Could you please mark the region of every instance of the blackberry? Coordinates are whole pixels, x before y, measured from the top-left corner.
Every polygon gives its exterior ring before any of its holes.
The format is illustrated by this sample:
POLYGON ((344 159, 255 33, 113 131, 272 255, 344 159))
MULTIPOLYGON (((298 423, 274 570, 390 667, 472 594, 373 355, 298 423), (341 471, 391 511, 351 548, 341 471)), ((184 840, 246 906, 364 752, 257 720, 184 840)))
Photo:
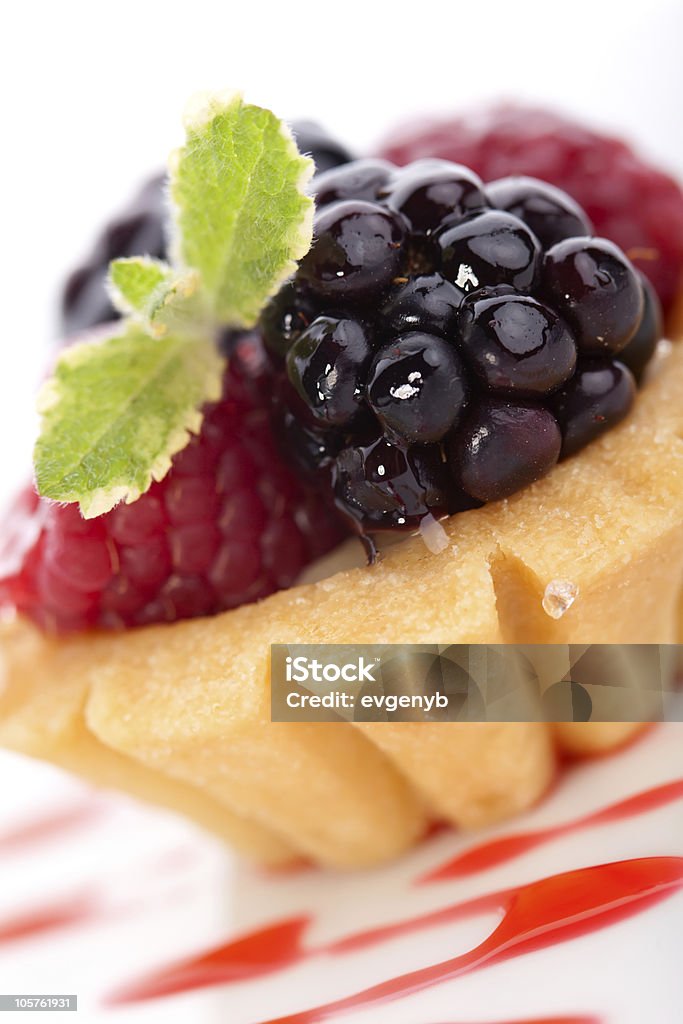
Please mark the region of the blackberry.
POLYGON ((418 526, 427 508, 445 513, 449 511, 449 477, 439 446, 421 445, 412 447, 395 445, 381 437, 366 445, 346 447, 333 464, 332 481, 335 497, 348 516, 356 520, 363 530, 392 529, 403 529, 418 526))
POLYGON ((532 297, 518 294, 504 286, 491 289, 482 289, 469 295, 462 304, 459 321, 462 351, 473 369, 489 389, 523 397, 533 397, 550 393, 567 380, 575 369, 577 356, 575 341, 566 323, 551 309, 532 297))
POLYGON ((293 284, 284 286, 265 308, 261 315, 260 322, 261 333, 267 347, 274 355, 284 357, 291 345, 316 317, 315 304, 298 293, 293 284))
POLYGON ((287 353, 287 366, 289 379, 303 400, 308 403, 314 418, 322 424, 337 427, 350 426, 361 408, 363 382, 372 358, 372 351, 366 328, 356 320, 319 317, 298 337, 287 353))
POLYGON ((389 293, 381 311, 383 321, 393 330, 397 332, 419 329, 423 329, 446 336, 456 329, 458 311, 465 293, 438 273, 431 273, 399 280, 389 293))
POLYGON ((628 412, 635 387, 628 361, 641 373, 659 334, 656 302, 621 251, 610 242, 587 235, 591 225, 582 210, 560 191, 529 179, 500 180, 487 189, 467 168, 429 159, 399 171, 382 161, 358 161, 320 175, 322 204, 315 217, 315 243, 296 274, 265 310, 261 322, 280 381, 275 414, 288 453, 363 535, 384 529, 414 529, 427 514, 445 515, 506 497, 545 475, 559 459, 571 455, 628 412))
POLYGON ((388 199, 388 206, 403 216, 413 232, 429 234, 441 226, 446 219, 459 219, 468 213, 488 206, 481 180, 468 169, 445 161, 435 160, 416 161, 397 176, 388 199))
POLYGON ((289 460, 304 478, 314 480, 329 470, 343 446, 343 436, 333 431, 324 431, 307 422, 306 417, 293 411, 293 403, 285 401, 275 406, 277 412, 276 419, 279 429, 281 449, 285 452, 289 460))
POLYGON ((544 476, 559 459, 562 439, 558 422, 546 408, 540 406, 515 404, 499 399, 488 398, 478 403, 461 430, 449 438, 447 450, 451 472, 463 491, 482 502, 497 500, 508 496, 544 476))
MULTIPOLYGON (((596 234, 616 242, 654 285, 666 316, 670 314, 680 293, 683 270, 683 190, 681 184, 642 157, 619 139, 597 133, 586 125, 544 108, 505 103, 491 107, 478 107, 455 117, 430 121, 423 118, 393 136, 382 155, 401 166, 421 158, 442 158, 464 164, 476 171, 486 183, 510 175, 529 175, 553 184, 573 198, 593 223, 596 234)), ((577 235, 594 233, 590 231, 571 231, 577 235)), ((535 232, 539 225, 526 221, 535 232)))
POLYGON ((313 184, 317 208, 320 208, 331 203, 352 199, 368 201, 374 201, 379 198, 396 169, 392 165, 383 160, 367 158, 355 161, 342 168, 315 177, 313 184))

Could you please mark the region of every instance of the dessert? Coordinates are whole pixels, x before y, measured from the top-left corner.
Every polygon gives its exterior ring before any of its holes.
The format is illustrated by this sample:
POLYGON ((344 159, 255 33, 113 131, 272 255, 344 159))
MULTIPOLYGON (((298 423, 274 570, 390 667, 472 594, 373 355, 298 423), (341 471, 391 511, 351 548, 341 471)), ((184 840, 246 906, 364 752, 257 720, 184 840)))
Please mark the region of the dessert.
POLYGON ((272 115, 234 100, 212 102, 189 121, 187 145, 174 161, 171 181, 180 259, 117 259, 110 280, 124 322, 98 343, 67 348, 43 397, 44 427, 36 450, 37 487, 57 505, 27 498, 17 518, 33 527, 0 594, 18 613, 1 632, 0 742, 189 814, 258 859, 276 863, 300 855, 341 868, 387 860, 418 840, 435 817, 472 828, 513 813, 539 799, 553 778, 557 749, 585 752, 616 746, 639 727, 630 723, 276 723, 269 721, 269 643, 665 643, 677 639, 678 598, 683 560, 683 424, 677 396, 683 383, 683 355, 676 349, 652 361, 659 332, 658 296, 613 242, 592 237, 585 213, 565 195, 537 181, 500 181, 490 192, 471 170, 441 161, 421 162, 401 172, 380 160, 350 162, 315 179, 318 212, 311 249, 311 204, 304 191, 310 169, 272 115), (320 581, 292 587, 304 567, 346 533, 359 533, 373 559, 377 529, 416 531, 366 566, 355 537, 316 568, 320 581), (224 158, 226 140, 245 147, 237 166, 224 158), (121 389, 102 393, 102 372, 121 389))

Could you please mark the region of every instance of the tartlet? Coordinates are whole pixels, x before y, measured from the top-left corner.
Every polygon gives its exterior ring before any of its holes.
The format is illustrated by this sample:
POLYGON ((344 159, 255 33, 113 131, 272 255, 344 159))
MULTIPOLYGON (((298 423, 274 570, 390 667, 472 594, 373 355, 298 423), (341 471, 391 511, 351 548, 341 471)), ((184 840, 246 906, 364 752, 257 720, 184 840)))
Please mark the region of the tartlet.
MULTIPOLYGON (((533 805, 551 784, 561 753, 588 754, 619 746, 642 728, 638 723, 271 722, 269 660, 271 643, 589 644, 677 642, 683 557, 683 349, 665 342, 629 415, 624 404, 607 429, 597 414, 579 447, 600 436, 548 472, 527 464, 518 481, 506 480, 506 495, 469 489, 465 475, 441 488, 416 475, 419 515, 444 512, 457 488, 466 510, 436 522, 438 545, 419 533, 388 548, 376 564, 366 565, 348 544, 314 567, 318 578, 219 614, 113 632, 48 636, 19 614, 0 624, 0 744, 182 813, 262 863, 283 864, 300 857, 334 867, 364 867, 393 857, 417 842, 435 820, 475 829, 533 805)), ((567 438, 555 400, 583 360, 614 361, 644 319, 641 289, 625 256, 610 243, 586 237, 587 221, 567 197, 549 195, 554 217, 581 227, 543 244, 520 218, 489 205, 482 184, 464 168, 423 166, 418 171, 462 190, 463 205, 454 224, 429 196, 426 211, 444 218, 439 269, 477 323, 476 295, 542 312, 547 329, 573 359, 558 370, 544 332, 540 348, 555 379, 517 377, 514 346, 502 355, 513 366, 503 385, 485 365, 476 371, 459 354, 443 354, 453 339, 441 326, 424 325, 420 352, 434 352, 460 381, 459 409, 441 424, 445 390, 437 362, 434 381, 412 373, 399 389, 381 379, 407 334, 373 352, 352 302, 367 303, 422 274, 434 239, 424 224, 424 195, 410 178, 387 180, 393 172, 366 160, 360 183, 377 189, 374 205, 363 196, 328 198, 327 229, 291 286, 304 306, 285 309, 288 326, 308 312, 320 328, 314 344, 356 347, 362 354, 324 379, 333 387, 349 369, 334 402, 309 380, 311 349, 278 353, 305 401, 310 394, 319 423, 345 433, 348 454, 361 451, 370 414, 374 443, 399 449, 407 461, 433 448, 454 477, 464 465, 458 431, 476 404, 536 411, 553 427, 548 465, 554 465, 567 438), (585 331, 556 287, 554 297, 567 322, 529 292, 539 283, 558 285, 547 266, 565 240, 574 254, 608 253, 640 303, 621 342, 585 331), (481 286, 471 265, 450 266, 477 217, 490 224, 489 241, 502 229, 514 246, 527 245, 522 280, 495 277, 481 286), (374 265, 349 265, 337 272, 321 239, 342 237, 355 217, 366 224, 359 248, 385 232, 374 265), (402 420, 418 378, 439 400, 402 420), (326 302, 351 304, 351 313, 327 315, 326 302)), ((192 300, 197 278, 166 265, 144 263, 137 270, 154 276, 154 287, 130 322, 148 352, 161 343, 175 300, 192 300)), ((367 506, 365 522, 407 526, 400 503, 388 512, 367 506)), ((300 176, 299 155, 280 134, 281 159, 300 176)), ((295 252, 306 253, 300 232, 310 200, 295 194, 303 219, 294 229, 295 252)), ((216 117, 255 116, 233 100, 216 117)), ((360 488, 336 500, 353 512, 360 488)), ((460 343, 466 337, 460 308, 456 310, 460 343)), ((179 433, 199 421, 196 408, 179 433)), ((670 337, 679 334, 675 316, 669 320, 670 337)), ((165 473, 177 448, 162 458, 165 473)), ((281 271, 292 274, 286 251, 281 271)), ((213 131, 213 121, 191 129, 213 131)))
POLYGON ((587 754, 619 745, 641 727, 632 723, 366 724, 270 723, 268 666, 270 642, 351 642, 556 643, 668 643, 678 641, 683 550, 683 417, 678 398, 683 387, 683 349, 676 346, 660 360, 628 420, 516 497, 443 521, 450 545, 439 555, 432 554, 418 535, 391 548, 376 566, 347 570, 216 617, 147 628, 119 635, 49 640, 24 621, 5 624, 1 648, 0 743, 69 768, 98 783, 111 784, 195 818, 251 856, 272 864, 302 855, 328 865, 353 868, 390 858, 417 841, 434 817, 468 828, 489 824, 539 800, 553 777, 558 749, 587 754), (579 591, 570 609, 557 620, 542 610, 546 587, 556 580, 571 580, 579 591))

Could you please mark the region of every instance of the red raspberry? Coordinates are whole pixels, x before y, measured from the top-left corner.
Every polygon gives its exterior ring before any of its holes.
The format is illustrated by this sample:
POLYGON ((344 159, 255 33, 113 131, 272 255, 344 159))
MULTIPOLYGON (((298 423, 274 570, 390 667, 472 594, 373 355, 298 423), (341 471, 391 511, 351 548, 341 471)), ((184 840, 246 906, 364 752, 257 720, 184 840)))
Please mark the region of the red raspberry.
POLYGON ((598 235, 613 239, 652 281, 667 312, 683 284, 683 191, 672 178, 643 161, 624 142, 592 131, 567 118, 542 109, 507 104, 445 120, 423 121, 396 134, 381 155, 401 165, 423 157, 438 157, 468 165, 486 181, 517 174, 533 176, 552 183, 570 194, 590 216, 598 235))
POLYGON ((15 503, 3 528, 4 548, 0 553, 0 604, 10 604, 48 631, 59 632, 78 631, 90 627, 119 628, 210 614, 261 598, 276 590, 290 586, 308 563, 331 549, 343 535, 337 517, 298 481, 276 449, 269 418, 270 378, 259 339, 244 337, 230 358, 221 401, 207 408, 201 432, 174 460, 170 473, 132 505, 122 505, 94 520, 84 521, 75 505, 61 506, 44 502, 27 490, 15 503), (8 565, 9 557, 20 565, 8 565))

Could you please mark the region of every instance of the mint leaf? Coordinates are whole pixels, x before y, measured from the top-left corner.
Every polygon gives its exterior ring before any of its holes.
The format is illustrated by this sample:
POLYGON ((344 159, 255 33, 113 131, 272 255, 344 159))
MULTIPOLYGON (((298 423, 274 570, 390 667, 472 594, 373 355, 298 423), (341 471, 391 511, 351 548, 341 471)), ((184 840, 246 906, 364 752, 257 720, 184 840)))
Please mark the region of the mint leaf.
POLYGON ((197 274, 193 272, 179 272, 165 262, 147 257, 133 257, 114 260, 109 267, 108 287, 113 302, 120 312, 140 321, 153 337, 162 338, 170 329, 191 321, 199 325, 202 319, 201 306, 201 293, 197 274))
POLYGON ((177 276, 173 269, 164 261, 146 257, 132 257, 113 260, 109 268, 109 285, 112 298, 119 311, 124 314, 145 314, 155 296, 166 294, 177 276))
POLYGON ((296 269, 296 263, 311 247, 313 202, 303 191, 313 171, 313 162, 301 156, 288 129, 268 110, 245 104, 239 94, 228 98, 212 97, 186 118, 187 142, 172 161, 170 187, 177 226, 177 255, 183 265, 198 270, 215 321, 233 326, 253 326, 267 300, 296 269))
POLYGON ((194 335, 169 334, 162 341, 151 338, 140 325, 130 323, 120 333, 101 342, 83 343, 66 350, 58 361, 53 378, 45 384, 39 398, 39 409, 43 417, 41 434, 35 448, 36 485, 41 496, 61 502, 79 502, 85 519, 106 513, 120 501, 132 502, 169 471, 172 456, 186 445, 190 432, 198 432, 202 422, 201 404, 219 399, 224 361, 212 342, 201 341, 194 335))
POLYGON ((201 426, 203 403, 220 398, 223 364, 214 342, 221 327, 253 326, 268 299, 292 273, 311 245, 313 203, 304 190, 313 170, 313 162, 301 156, 287 128, 269 111, 244 104, 240 96, 210 99, 187 123, 187 141, 174 160, 171 181, 176 227, 174 260, 170 263, 145 257, 114 260, 110 269, 109 286, 114 302, 127 319, 119 333, 99 343, 88 343, 66 350, 41 394, 42 430, 35 449, 36 482, 40 495, 61 502, 78 502, 86 519, 105 513, 122 500, 132 502, 167 473, 173 456, 201 426))

